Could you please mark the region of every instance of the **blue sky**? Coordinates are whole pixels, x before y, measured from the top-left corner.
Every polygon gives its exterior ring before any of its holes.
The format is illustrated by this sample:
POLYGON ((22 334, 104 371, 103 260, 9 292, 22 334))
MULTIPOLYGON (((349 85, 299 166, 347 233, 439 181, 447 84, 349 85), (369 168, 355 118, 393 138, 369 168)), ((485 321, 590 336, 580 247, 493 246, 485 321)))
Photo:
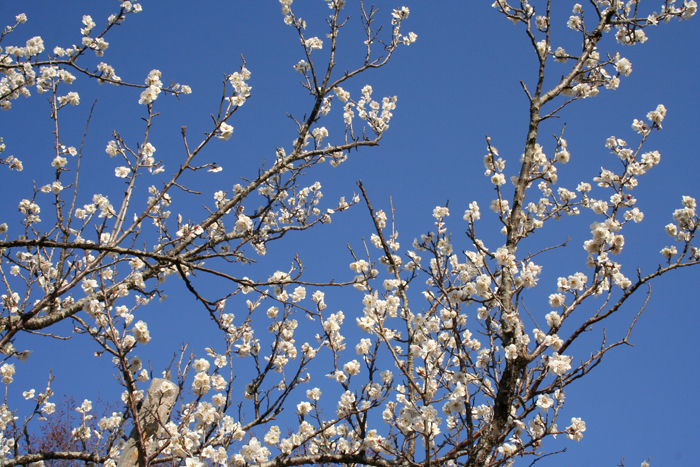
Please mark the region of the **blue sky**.
MULTIPOLYGON (((402 245, 433 228, 432 209, 448 202, 452 214, 448 222, 456 249, 468 247, 462 213, 474 199, 482 206, 481 236, 492 249, 503 244, 499 226, 487 207, 494 194, 482 164, 487 134, 506 161, 507 176, 515 173, 527 130, 528 105, 519 81, 530 84, 536 79, 536 56, 521 27, 512 25, 490 7, 491 1, 403 1, 412 11, 403 28, 418 35, 417 43, 399 49, 387 67, 364 74, 345 89, 356 97, 364 84, 371 84, 377 97, 398 95, 397 108, 379 147, 354 152, 338 169, 325 165, 305 176, 309 184, 320 180, 328 208, 341 196, 350 198, 361 178, 375 207, 389 211, 391 198, 402 245)), ((242 53, 251 72, 252 97, 229 122, 236 128, 230 141, 214 141, 202 157, 224 167, 223 172, 189 180, 204 195, 173 200, 185 217, 200 215, 214 192, 254 175, 264 159, 272 160, 276 145, 289 148, 297 130, 286 114, 301 118, 313 104, 292 66, 304 57, 294 30, 284 24, 278 1, 173 2, 143 2, 144 12, 130 17, 105 39, 111 44, 103 59, 88 57, 84 64, 109 63, 124 81, 141 83, 152 68, 162 71, 162 81, 190 84, 194 93, 179 100, 162 96, 155 102, 160 113, 150 136, 169 173, 183 156, 180 128, 186 125, 193 140, 205 131, 220 98, 222 78, 240 68, 242 53)), ((627 228, 625 250, 618 260, 630 278, 637 267, 648 274, 663 260, 658 250, 673 242, 663 230, 683 195, 699 197, 699 122, 700 25, 697 18, 647 28, 648 43, 622 48, 609 36, 601 44, 601 53, 618 51, 632 62, 633 71, 616 91, 603 90, 598 97, 573 103, 540 131, 545 153, 553 153, 553 137, 565 123, 571 161, 559 171, 559 185, 571 189, 619 163, 603 144, 611 134, 635 143, 639 140, 629 125, 661 103, 668 109, 663 131, 652 134, 645 148, 661 151, 661 164, 641 179, 635 195, 646 219, 627 228)), ((550 449, 566 447, 569 452, 540 461, 537 466, 616 465, 623 456, 631 466, 651 455, 653 465, 690 465, 699 402, 695 396, 700 382, 695 329, 699 326, 698 268, 685 268, 652 283, 653 297, 630 339, 634 345, 610 353, 593 373, 569 388, 563 420, 579 415, 589 426, 580 444, 561 438, 550 449)), ((145 109, 137 103, 139 90, 100 86, 81 76, 73 86, 80 92, 82 104, 65 112, 61 134, 68 145, 79 145, 92 102, 98 99, 85 143, 84 197, 100 192, 117 196, 122 188, 113 176, 114 164, 103 151, 114 130, 135 145, 142 138, 145 109)), ((335 216, 332 223, 269 245, 269 255, 241 275, 266 278, 276 270, 287 270, 296 253, 303 259, 308 280, 350 280, 348 243, 357 250, 373 231, 364 205, 335 216)), ((16 222, 18 200, 30 195, 32 180, 39 187, 51 181, 52 126, 44 97, 16 100, 11 111, 0 113, 0 133, 10 153, 25 162, 23 173, 1 172, 0 193, 5 201, 0 222, 16 222)), ((40 389, 50 367, 55 373, 54 391, 81 399, 114 392, 109 361, 92 357, 93 345, 79 335, 67 342, 25 337, 26 347, 35 350, 27 365, 19 365, 14 390, 40 389)), ((204 313, 175 281, 167 286, 170 299, 143 311, 154 340, 138 354, 157 371, 165 366, 182 341, 190 342, 193 351, 203 356, 212 327, 204 313)), ((100 27, 119 2, 0 2, 2 25, 13 23, 15 15, 24 12, 30 20, 5 39, 2 45, 22 45, 28 38, 41 34, 48 49, 78 43, 82 15, 90 14, 100 27)), ((534 249, 573 238, 569 246, 541 257, 544 272, 538 288, 528 296, 529 308, 549 312, 546 297, 555 291, 557 277, 585 269, 582 242, 588 238, 592 212, 552 224, 522 246, 534 249)), ((356 66, 362 54, 358 7, 348 1, 351 21, 341 36, 337 72, 356 66)), ((308 22, 307 36, 325 37, 326 2, 299 0, 292 6, 308 22)), ((578 35, 564 27, 573 3, 556 1, 554 7, 553 46, 576 50, 578 35)), ((351 321, 362 312, 361 294, 351 289, 327 293, 328 310, 342 309, 351 321)), ((604 326, 609 337, 620 336, 640 300, 604 326)), ((603 328, 595 328, 574 351, 574 361, 586 358, 600 340, 603 328)), ((388 25, 390 11, 402 4, 378 0, 379 22, 388 25)), ((329 131, 339 136, 342 119, 337 105, 327 117, 329 131)), ((568 71, 567 65, 548 63, 552 81, 568 71)), ((314 52, 312 59, 326 60, 327 49, 314 52)), ((348 331, 349 343, 362 337, 348 331)))

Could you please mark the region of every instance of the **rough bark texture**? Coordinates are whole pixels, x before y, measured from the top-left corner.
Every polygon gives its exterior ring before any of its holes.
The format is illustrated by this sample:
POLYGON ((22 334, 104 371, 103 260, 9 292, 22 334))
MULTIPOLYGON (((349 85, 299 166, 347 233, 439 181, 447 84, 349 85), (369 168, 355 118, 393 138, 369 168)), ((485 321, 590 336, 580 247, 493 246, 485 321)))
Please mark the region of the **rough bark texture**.
MULTIPOLYGON (((159 427, 163 426, 168 422, 170 414, 178 397, 179 391, 176 385, 165 379, 155 378, 152 382, 145 400, 138 413, 138 425, 142 434, 142 442, 146 441, 157 432, 159 427)), ((144 452, 139 456, 139 446, 138 431, 136 425, 132 430, 118 463, 118 467, 132 467, 136 465, 143 467, 144 452)))

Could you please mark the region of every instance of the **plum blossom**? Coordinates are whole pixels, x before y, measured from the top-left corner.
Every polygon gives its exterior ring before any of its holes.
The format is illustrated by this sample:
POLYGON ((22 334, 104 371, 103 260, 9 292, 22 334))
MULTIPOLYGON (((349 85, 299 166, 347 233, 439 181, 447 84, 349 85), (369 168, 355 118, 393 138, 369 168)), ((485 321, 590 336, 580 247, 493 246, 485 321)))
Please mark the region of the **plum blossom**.
POLYGON ((235 224, 234 231, 240 233, 252 230, 253 224, 252 220, 247 216, 243 214, 240 214, 235 224))
POLYGON ((148 343, 151 339, 146 323, 142 321, 138 321, 134 326, 133 331, 134 336, 139 344, 143 345, 148 343))
POLYGON ((115 168, 115 176, 119 178, 126 178, 132 170, 127 167, 122 166, 120 167, 115 168))
POLYGON ((550 328, 558 328, 561 324, 562 319, 560 315, 555 311, 552 311, 545 316, 547 323, 550 328))
POLYGON ((559 355, 558 352, 554 352, 551 357, 548 358, 547 364, 550 371, 556 375, 561 376, 571 369, 571 364, 572 357, 563 355, 559 355))
POLYGON ((661 128, 661 123, 664 119, 666 115, 666 109, 664 105, 659 104, 655 110, 648 113, 646 118, 661 128))
POLYGON ((618 73, 622 75, 629 76, 632 71, 632 67, 631 63, 628 59, 624 58, 619 58, 615 63, 615 67, 618 73))
POLYGON ((536 404, 540 409, 546 410, 554 405, 554 400, 546 394, 540 394, 537 399, 536 404))
POLYGON ((350 362, 346 363, 343 367, 344 372, 350 376, 353 376, 359 374, 360 370, 360 364, 357 360, 353 360, 350 362))
POLYGON ((2 375, 2 382, 7 385, 13 382, 13 376, 15 373, 15 369, 14 364, 4 363, 0 368, 0 375, 2 375))
POLYGON ((148 73, 149 74, 145 81, 148 86, 141 94, 139 100, 139 104, 149 105, 157 98, 162 89, 162 82, 160 81, 161 73, 159 70, 155 69, 148 73))
POLYGON ((575 441, 579 441, 583 438, 583 434, 586 430, 586 423, 579 418, 575 417, 571 419, 571 424, 566 430, 568 438, 575 441))
POLYGON ((222 140, 229 140, 234 130, 233 126, 230 125, 223 121, 219 127, 219 133, 216 137, 222 140))
POLYGON ((677 249, 674 245, 670 247, 665 247, 661 250, 661 254, 666 258, 669 260, 674 256, 677 254, 677 249))
POLYGON ((306 62, 306 61, 302 59, 295 66, 294 64, 294 69, 298 72, 302 74, 303 74, 310 70, 311 68, 310 64, 306 62))
POLYGON ((78 105, 80 101, 80 98, 77 92, 70 92, 65 96, 59 97, 59 102, 61 106, 63 106, 69 104, 73 106, 78 105))
POLYGON ((323 41, 322 41, 317 37, 311 37, 313 38, 306 39, 304 43, 305 47, 306 47, 311 51, 315 49, 319 49, 318 50, 322 49, 323 45, 323 41))
POLYGON ((320 128, 315 128, 312 132, 312 136, 313 136, 317 143, 321 143, 325 137, 326 138, 328 136, 328 132, 326 128, 324 127, 318 127, 320 128))

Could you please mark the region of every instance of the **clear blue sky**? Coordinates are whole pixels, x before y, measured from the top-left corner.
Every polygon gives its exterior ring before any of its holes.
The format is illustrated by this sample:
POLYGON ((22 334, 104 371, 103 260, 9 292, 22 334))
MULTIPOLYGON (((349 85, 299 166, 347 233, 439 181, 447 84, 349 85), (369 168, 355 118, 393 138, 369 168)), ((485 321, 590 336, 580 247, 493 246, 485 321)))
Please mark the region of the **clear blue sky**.
MULTIPOLYGON (((482 206, 481 236, 491 249, 503 244, 499 228, 487 207, 494 194, 482 164, 487 134, 507 162, 507 176, 514 174, 523 148, 529 107, 519 82, 534 83, 536 59, 521 26, 512 25, 490 7, 491 1, 403 1, 412 12, 404 27, 418 35, 417 43, 399 50, 387 67, 365 74, 346 88, 356 97, 364 84, 371 84, 377 97, 398 95, 397 109, 379 147, 354 152, 337 170, 326 166, 307 175, 308 184, 320 180, 328 208, 341 196, 350 198, 361 178, 375 207, 389 211, 392 198, 402 245, 433 228, 432 209, 448 201, 452 215, 448 221, 456 250, 468 247, 461 214, 474 199, 482 206)), ((304 57, 294 30, 283 23, 278 1, 143 1, 144 10, 107 35, 110 46, 102 60, 90 57, 84 63, 108 62, 125 81, 142 83, 151 68, 161 70, 163 83, 173 81, 192 86, 193 94, 177 100, 160 96, 155 107, 160 113, 150 137, 169 174, 183 156, 179 129, 185 125, 192 140, 206 129, 220 96, 223 76, 239 69, 242 53, 252 74, 253 96, 229 122, 236 128, 229 142, 214 141, 202 157, 223 166, 223 172, 191 183, 205 194, 174 201, 173 210, 195 218, 217 189, 228 190, 243 177, 252 177, 264 159, 272 160, 276 146, 289 146, 297 131, 286 114, 299 118, 310 111, 311 100, 292 66, 304 57)), ((583 417, 588 428, 580 444, 561 437, 549 448, 567 447, 568 453, 539 461, 538 466, 613 466, 624 456, 629 467, 651 455, 653 466, 696 465, 692 451, 700 405, 698 398, 699 268, 685 268, 652 283, 653 297, 630 339, 636 345, 610 353, 593 373, 569 388, 561 426, 573 416, 583 417)), ((572 189, 581 181, 591 182, 602 166, 616 168, 618 163, 603 144, 611 134, 636 143, 630 123, 662 103, 668 110, 663 131, 654 133, 645 147, 661 151, 661 164, 642 178, 635 195, 646 219, 627 229, 625 250, 618 260, 630 278, 637 267, 648 274, 663 260, 658 251, 673 242, 663 230, 684 194, 700 198, 699 120, 700 18, 647 28, 648 42, 634 47, 619 47, 611 36, 602 41, 601 54, 618 50, 632 62, 633 72, 616 91, 603 90, 598 97, 576 102, 542 127, 541 140, 547 154, 553 153, 553 137, 565 123, 571 161, 559 171, 559 185, 572 189)), ((67 144, 78 146, 92 102, 98 100, 85 144, 84 196, 100 192, 116 197, 123 189, 113 176, 115 164, 103 151, 114 130, 134 145, 142 138, 145 108, 137 104, 139 91, 95 84, 80 75, 74 86, 81 96, 81 104, 65 113, 62 134, 67 144)), ((51 182, 52 128, 45 99, 34 92, 31 98, 15 100, 11 111, 0 113, 0 134, 8 148, 3 156, 14 155, 25 163, 21 174, 0 170, 1 222, 14 223, 19 199, 30 196, 33 179, 38 187, 51 182)), ((271 244, 266 258, 248 271, 236 270, 235 274, 266 278, 277 269, 288 270, 295 253, 301 256, 310 280, 352 278, 347 243, 358 250, 373 231, 365 206, 335 216, 332 224, 271 244)), ((25 365, 19 364, 13 390, 42 389, 49 368, 54 368, 54 391, 94 400, 100 391, 109 398, 115 394, 109 361, 92 357, 93 345, 79 335, 67 342, 22 337, 15 345, 35 350, 25 365)), ((154 340, 138 353, 159 372, 184 340, 202 357, 204 346, 222 344, 208 339, 212 329, 207 317, 176 281, 171 281, 168 300, 143 311, 154 340)), ((100 28, 119 2, 0 2, 1 25, 13 23, 15 15, 24 12, 30 19, 1 45, 23 45, 28 38, 41 34, 48 49, 80 42, 81 15, 90 14, 100 28)), ((545 273, 529 299, 528 309, 549 312, 546 297, 555 291, 557 277, 585 269, 583 245, 595 216, 588 212, 553 224, 524 246, 533 248, 573 238, 568 247, 541 258, 545 273)), ((357 64, 362 56, 358 8, 351 0, 346 12, 353 16, 339 52, 337 74, 357 64)), ((307 36, 325 37, 327 8, 321 0, 298 0, 293 7, 308 23, 307 36)), ((577 35, 564 27, 573 2, 555 1, 553 45, 576 51, 577 35)), ((362 309, 360 292, 345 290, 326 294, 329 311, 343 309, 351 324, 362 309)), ((573 352, 575 362, 588 357, 600 340, 602 328, 595 328, 573 352)), ((610 339, 620 335, 636 309, 631 306, 605 326, 610 339)), ((378 0, 379 21, 388 26, 390 10, 402 4, 378 0)), ((336 105, 328 118, 331 135, 340 136, 340 107, 336 105)), ((354 344, 362 335, 349 324, 347 360, 354 358, 354 344)), ((552 80, 569 70, 566 65, 549 63, 552 80)), ((328 55, 325 48, 311 56, 322 61, 328 55)), ((327 384, 322 375, 313 375, 317 384, 327 384)))

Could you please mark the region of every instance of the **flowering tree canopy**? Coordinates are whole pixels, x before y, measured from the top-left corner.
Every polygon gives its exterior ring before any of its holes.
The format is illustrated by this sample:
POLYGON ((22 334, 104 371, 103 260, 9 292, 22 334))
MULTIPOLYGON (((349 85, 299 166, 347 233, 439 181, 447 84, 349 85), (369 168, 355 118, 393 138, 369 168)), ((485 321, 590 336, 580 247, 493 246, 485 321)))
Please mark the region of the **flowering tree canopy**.
MULTIPOLYGON (((1 376, 6 389, 0 412, 0 455, 7 466, 67 460, 108 465, 256 465, 264 467, 323 464, 499 466, 537 462, 584 438, 586 413, 570 414, 565 394, 616 348, 632 344, 632 331, 649 302, 653 280, 700 262, 697 208, 691 185, 659 226, 644 218, 645 174, 666 170, 655 142, 668 111, 658 102, 590 147, 600 154, 585 156, 568 135, 565 122, 600 94, 613 102, 634 69, 624 52, 644 47, 651 28, 671 28, 695 15, 697 2, 665 0, 656 12, 644 1, 595 0, 585 3, 496 0, 487 14, 522 40, 517 51, 528 58, 520 85, 521 134, 489 134, 470 153, 464 171, 486 171, 454 192, 428 174, 417 190, 443 197, 441 204, 402 223, 400 210, 376 192, 400 193, 409 172, 430 170, 431 159, 389 161, 393 170, 377 182, 341 186, 342 174, 364 178, 352 161, 389 146, 404 97, 395 95, 384 73, 420 44, 409 7, 380 10, 360 2, 280 0, 279 33, 293 55, 282 58, 287 74, 262 89, 273 96, 283 77, 297 87, 295 100, 280 92, 288 125, 280 131, 256 106, 255 63, 242 54, 235 69, 223 60, 205 64, 190 56, 178 64, 224 76, 193 130, 179 108, 197 97, 197 81, 180 85, 176 70, 136 69, 122 56, 119 67, 109 57, 130 25, 150 14, 148 4, 116 1, 109 17, 82 16, 77 45, 51 44, 39 34, 12 45, 31 25, 32 14, 17 13, 0 37, 0 100, 4 121, 42 132, 40 153, 15 151, 18 135, 0 133, 5 204, 0 221, 2 312, 0 319, 1 376), (52 368, 95 364, 114 377, 92 384, 121 397, 120 410, 97 420, 89 397, 76 410, 80 418, 70 430, 71 450, 45 450, 35 440, 41 422, 56 409, 54 387, 71 373, 37 373, 33 361, 50 358, 52 368), (328 257, 322 248, 298 247, 303 238, 337 237, 336 220, 348 217, 365 232, 342 238, 348 249, 328 257), (644 229, 665 232, 666 244, 639 241, 640 222, 644 229), (42 123, 28 119, 20 112, 40 99, 42 123), (600 169, 587 175, 575 160, 594 157, 600 169), (44 379, 40 390, 28 387, 31 373, 44 379), (111 109, 89 101, 104 94, 111 109), (400 244, 399 229, 416 231, 400 244), (625 245, 630 234, 643 248, 625 245), (82 354, 64 352, 75 342, 82 354), (185 344, 168 339, 178 332, 185 344)), ((95 392, 88 386, 65 386, 78 397, 95 392)), ((431 81, 430 69, 404 79, 431 81)), ((447 99, 427 92, 409 99, 447 99)), ((470 76, 459 76, 468 93, 470 76)), ((569 127, 592 123, 574 118, 569 127)))

